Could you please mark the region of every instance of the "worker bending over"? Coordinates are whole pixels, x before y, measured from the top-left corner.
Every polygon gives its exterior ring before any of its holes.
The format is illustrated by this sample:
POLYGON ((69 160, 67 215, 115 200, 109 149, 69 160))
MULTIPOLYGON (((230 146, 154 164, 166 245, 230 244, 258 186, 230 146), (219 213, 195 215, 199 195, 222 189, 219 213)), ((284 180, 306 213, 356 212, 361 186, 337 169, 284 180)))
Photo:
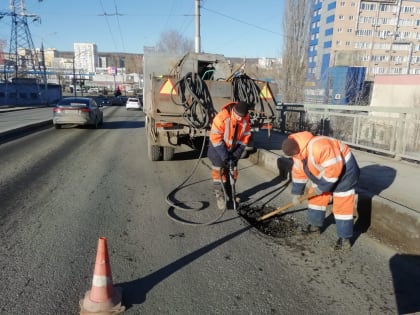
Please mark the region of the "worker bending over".
POLYGON ((314 192, 315 196, 308 199, 308 206, 307 219, 309 224, 304 232, 321 232, 323 225, 327 206, 332 195, 333 204, 332 209, 336 224, 338 239, 335 245, 335 249, 350 248, 353 234, 353 216, 355 200, 355 190, 359 178, 360 170, 356 160, 347 145, 336 139, 324 136, 315 136, 307 131, 291 134, 282 144, 282 149, 285 155, 293 157, 292 178, 292 189, 293 201, 295 205, 300 204, 298 199, 304 192, 305 186, 309 179, 312 183, 308 193, 314 192))
POLYGON ((207 155, 212 164, 212 170, 211 172, 218 209, 224 209, 226 205, 224 192, 222 185, 226 184, 228 176, 224 171, 230 160, 234 162, 234 180, 236 181, 238 177, 237 163, 241 156, 249 140, 251 135, 248 111, 249 104, 242 102, 232 102, 223 106, 220 112, 214 117, 210 133, 210 142, 207 155))

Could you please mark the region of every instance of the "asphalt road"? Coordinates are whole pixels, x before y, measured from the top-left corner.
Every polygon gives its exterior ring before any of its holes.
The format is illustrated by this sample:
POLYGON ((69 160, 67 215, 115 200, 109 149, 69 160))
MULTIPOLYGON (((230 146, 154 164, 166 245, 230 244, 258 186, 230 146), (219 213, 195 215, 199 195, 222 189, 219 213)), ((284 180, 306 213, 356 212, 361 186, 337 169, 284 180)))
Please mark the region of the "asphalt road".
MULTIPOLYGON (((199 155, 185 148, 176 152, 174 161, 150 162, 147 155, 143 113, 108 106, 105 110, 104 126, 100 129, 73 128, 57 130, 49 128, 0 145, 1 168, 0 177, 0 314, 79 314, 79 301, 91 286, 98 237, 107 237, 114 286, 123 288, 123 304, 127 307, 126 314, 392 314, 418 311, 420 306, 412 279, 420 279, 418 270, 405 258, 363 234, 349 252, 332 251, 331 246, 336 238, 333 224, 320 236, 303 236, 297 233, 283 238, 271 238, 256 231, 232 210, 228 210, 217 224, 192 227, 172 221, 166 196, 189 176, 199 155)), ((289 202, 290 196, 283 183, 271 173, 242 159, 237 187, 249 207, 276 207, 289 202)), ((209 161, 203 157, 189 182, 176 195, 177 199, 193 207, 201 206, 203 211, 176 213, 186 219, 204 222, 218 215, 211 191, 209 161)), ((303 222, 304 211, 297 210, 286 218, 291 225, 303 222)))

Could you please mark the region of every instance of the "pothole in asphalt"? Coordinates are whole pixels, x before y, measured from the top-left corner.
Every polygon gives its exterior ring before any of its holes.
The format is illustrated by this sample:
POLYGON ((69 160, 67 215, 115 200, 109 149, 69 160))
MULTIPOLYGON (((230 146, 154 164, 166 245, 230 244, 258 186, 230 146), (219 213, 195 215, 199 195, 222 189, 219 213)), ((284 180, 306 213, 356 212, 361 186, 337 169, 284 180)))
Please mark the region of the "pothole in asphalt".
POLYGON ((276 215, 261 221, 257 221, 260 217, 275 210, 275 208, 263 207, 260 208, 256 207, 252 207, 244 206, 239 210, 239 214, 251 225, 265 235, 277 238, 285 238, 293 236, 299 234, 299 228, 300 226, 293 217, 289 216, 280 215, 276 215))

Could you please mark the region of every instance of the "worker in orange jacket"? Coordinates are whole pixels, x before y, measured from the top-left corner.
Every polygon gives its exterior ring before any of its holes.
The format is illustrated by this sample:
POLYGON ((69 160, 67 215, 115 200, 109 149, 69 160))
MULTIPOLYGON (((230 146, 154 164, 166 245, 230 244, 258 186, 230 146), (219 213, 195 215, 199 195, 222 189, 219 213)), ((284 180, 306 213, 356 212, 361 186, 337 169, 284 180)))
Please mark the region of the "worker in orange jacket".
POLYGON ((335 245, 336 249, 351 248, 351 239, 353 235, 353 216, 355 200, 355 189, 357 185, 360 173, 359 167, 355 158, 347 145, 336 139, 324 136, 315 136, 307 131, 290 134, 282 143, 282 149, 285 154, 293 157, 292 178, 292 189, 293 201, 295 205, 299 204, 299 198, 304 192, 306 184, 310 180, 312 184, 308 192, 314 192, 316 196, 309 198, 307 218, 309 224, 303 231, 307 233, 321 232, 325 217, 326 209, 332 195, 333 204, 332 209, 336 224, 338 239, 335 245))
POLYGON ((224 174, 225 167, 231 160, 234 164, 234 178, 236 182, 238 176, 237 163, 249 141, 251 135, 248 111, 250 105, 244 102, 232 102, 224 105, 219 113, 214 117, 211 128, 210 135, 210 141, 207 155, 212 164, 212 169, 211 174, 214 185, 214 191, 219 209, 224 209, 226 205, 226 199, 222 185, 226 184, 227 180, 227 174, 224 174))

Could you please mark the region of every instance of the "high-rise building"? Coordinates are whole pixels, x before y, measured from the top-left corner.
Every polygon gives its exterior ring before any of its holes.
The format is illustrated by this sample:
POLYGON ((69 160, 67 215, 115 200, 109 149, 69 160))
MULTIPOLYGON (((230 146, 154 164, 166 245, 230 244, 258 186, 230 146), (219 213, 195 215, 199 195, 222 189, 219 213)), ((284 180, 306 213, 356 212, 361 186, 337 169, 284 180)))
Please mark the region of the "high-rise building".
POLYGON ((329 68, 336 66, 366 67, 366 79, 371 80, 378 74, 420 74, 420 0, 373 0, 369 1, 359 0, 313 0, 313 11, 310 29, 310 43, 308 55, 308 82, 315 82, 323 79, 329 68))
POLYGON ((75 71, 79 73, 89 74, 90 73, 95 73, 96 68, 98 65, 98 58, 97 45, 93 43, 74 43, 74 59, 75 71))

